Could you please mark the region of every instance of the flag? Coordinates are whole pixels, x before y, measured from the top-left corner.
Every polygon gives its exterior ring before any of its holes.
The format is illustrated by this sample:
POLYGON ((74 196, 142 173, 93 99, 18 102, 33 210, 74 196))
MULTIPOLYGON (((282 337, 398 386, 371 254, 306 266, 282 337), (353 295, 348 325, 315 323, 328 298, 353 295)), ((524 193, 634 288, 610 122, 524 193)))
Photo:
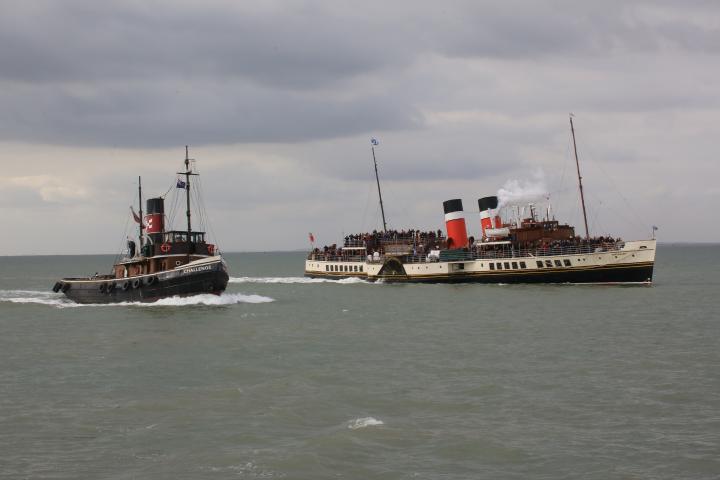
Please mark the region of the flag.
POLYGON ((379 145, 379 141, 375 138, 371 138, 371 143, 374 147, 375 146, 379 145))
POLYGON ((652 227, 653 231, 657 231, 658 229, 658 227, 654 225, 652 227))
POLYGON ((130 209, 133 216, 135 222, 139 224, 141 224, 141 228, 145 228, 145 225, 142 224, 141 219, 136 213, 133 208, 134 207, 130 206, 130 209))
POLYGON ((184 180, 177 179, 176 187, 181 189, 185 189, 186 187, 186 182, 182 181, 184 180))
POLYGON ((311 243, 314 243, 315 239, 314 235, 310 232, 309 235, 309 239, 311 243))

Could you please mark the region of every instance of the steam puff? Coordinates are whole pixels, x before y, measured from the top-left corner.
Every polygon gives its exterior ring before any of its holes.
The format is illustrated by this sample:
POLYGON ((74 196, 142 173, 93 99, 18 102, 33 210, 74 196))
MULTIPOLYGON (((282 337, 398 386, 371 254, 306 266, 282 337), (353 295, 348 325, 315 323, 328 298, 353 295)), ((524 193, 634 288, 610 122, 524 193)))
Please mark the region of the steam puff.
POLYGON ((522 205, 544 199, 548 197, 548 189, 545 183, 544 175, 542 171, 538 171, 532 180, 518 180, 512 179, 507 181, 502 188, 497 191, 498 203, 498 208, 510 205, 522 205))

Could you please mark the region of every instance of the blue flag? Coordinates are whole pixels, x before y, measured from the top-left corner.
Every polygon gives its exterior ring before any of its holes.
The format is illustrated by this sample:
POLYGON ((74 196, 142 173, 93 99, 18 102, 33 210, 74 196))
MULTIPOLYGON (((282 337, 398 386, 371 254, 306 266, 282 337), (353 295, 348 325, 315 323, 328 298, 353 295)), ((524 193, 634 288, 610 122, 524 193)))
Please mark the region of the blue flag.
POLYGON ((374 147, 375 146, 379 145, 379 141, 375 138, 371 138, 371 143, 374 147))
POLYGON ((186 188, 186 182, 183 181, 179 179, 177 179, 176 187, 179 188, 183 189, 186 188))

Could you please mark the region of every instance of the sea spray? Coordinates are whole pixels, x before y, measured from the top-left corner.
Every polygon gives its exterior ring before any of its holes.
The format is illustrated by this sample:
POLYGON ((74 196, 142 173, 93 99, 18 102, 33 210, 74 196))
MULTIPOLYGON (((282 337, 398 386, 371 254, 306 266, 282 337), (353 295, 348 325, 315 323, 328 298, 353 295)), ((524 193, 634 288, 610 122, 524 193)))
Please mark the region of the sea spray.
POLYGON ((104 304, 84 304, 76 303, 62 295, 50 292, 27 290, 0 290, 0 303, 4 302, 22 304, 38 304, 59 308, 96 307, 125 307, 129 306, 140 307, 168 307, 201 305, 206 306, 220 306, 247 303, 255 304, 273 302, 273 298, 255 294, 225 293, 221 295, 201 294, 184 297, 170 297, 161 299, 157 301, 148 303, 138 302, 123 302, 104 304))

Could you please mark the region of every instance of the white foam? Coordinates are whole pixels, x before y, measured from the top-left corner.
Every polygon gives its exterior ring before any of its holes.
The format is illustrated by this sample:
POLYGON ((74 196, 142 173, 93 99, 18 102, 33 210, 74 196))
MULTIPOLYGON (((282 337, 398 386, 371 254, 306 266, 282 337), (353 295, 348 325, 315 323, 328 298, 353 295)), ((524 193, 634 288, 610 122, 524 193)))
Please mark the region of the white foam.
POLYGON ((347 284, 370 283, 363 279, 356 277, 350 277, 342 279, 329 279, 319 278, 297 277, 230 277, 229 283, 251 283, 274 284, 301 284, 324 283, 347 284))
POLYGON ((107 304, 82 304, 76 303, 59 293, 27 290, 0 290, 0 303, 5 302, 23 304, 40 304, 59 308, 95 307, 132 306, 145 307, 206 305, 211 306, 230 305, 244 303, 252 304, 274 302, 273 298, 255 294, 225 293, 220 295, 202 294, 185 297, 169 297, 151 303, 133 302, 123 302, 107 304))
POLYGON ((373 426, 377 426, 384 425, 384 422, 373 417, 364 417, 362 418, 358 418, 352 421, 348 424, 348 428, 354 430, 373 426))
POLYGON ((172 297, 161 299, 152 303, 132 303, 141 306, 176 306, 199 305, 229 305, 241 303, 264 303, 273 302, 274 298, 253 294, 248 295, 239 293, 231 293, 229 294, 214 295, 212 294, 202 294, 186 297, 172 297))

